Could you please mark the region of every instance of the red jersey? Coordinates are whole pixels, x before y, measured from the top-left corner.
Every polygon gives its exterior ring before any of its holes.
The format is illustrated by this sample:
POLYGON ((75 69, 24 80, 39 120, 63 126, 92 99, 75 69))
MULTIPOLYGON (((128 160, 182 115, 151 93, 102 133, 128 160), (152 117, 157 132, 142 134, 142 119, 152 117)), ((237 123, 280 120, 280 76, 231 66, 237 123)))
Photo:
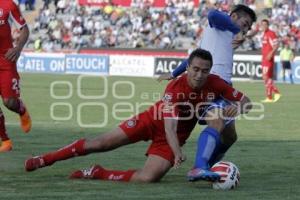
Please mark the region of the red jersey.
POLYGON ((9 49, 13 47, 13 42, 11 32, 11 23, 13 22, 19 30, 20 29, 27 24, 25 20, 22 16, 16 3, 12 0, 0 0, 0 70, 9 70, 16 67, 14 62, 11 62, 5 59, 5 55, 8 50, 9 49))
MULTIPOLYGON (((205 104, 213 101, 217 98, 223 97, 224 98, 231 101, 240 101, 244 95, 240 92, 236 90, 229 85, 222 79, 215 75, 211 74, 209 75, 207 80, 203 87, 199 90, 195 90, 190 87, 187 80, 187 76, 186 74, 170 82, 166 88, 165 93, 163 99, 157 102, 152 106, 148 109, 148 115, 151 120, 154 130, 164 130, 164 119, 169 118, 174 118, 178 119, 177 130, 178 138, 182 146, 185 141, 194 128, 198 120, 197 115, 199 108, 205 104)), ((161 139, 165 139, 165 136, 161 136, 161 139)))
MULTIPOLYGON (((267 60, 266 58, 269 52, 271 52, 274 46, 278 44, 278 39, 275 32, 269 29, 265 31, 263 35, 262 42, 262 59, 263 61, 267 60)), ((274 58, 273 56, 272 61, 274 58)))

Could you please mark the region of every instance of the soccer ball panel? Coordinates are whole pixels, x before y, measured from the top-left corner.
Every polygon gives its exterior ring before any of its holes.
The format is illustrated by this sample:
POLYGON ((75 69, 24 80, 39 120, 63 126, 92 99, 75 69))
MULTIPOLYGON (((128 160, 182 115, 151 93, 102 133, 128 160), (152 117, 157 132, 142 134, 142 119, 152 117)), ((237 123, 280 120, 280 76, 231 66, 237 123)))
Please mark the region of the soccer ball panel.
POLYGON ((236 188, 238 186, 240 178, 240 175, 239 170, 236 165, 231 162, 225 161, 221 161, 212 166, 211 171, 212 171, 219 174, 221 177, 221 178, 218 182, 214 182, 212 185, 213 189, 222 190, 228 190, 236 188))

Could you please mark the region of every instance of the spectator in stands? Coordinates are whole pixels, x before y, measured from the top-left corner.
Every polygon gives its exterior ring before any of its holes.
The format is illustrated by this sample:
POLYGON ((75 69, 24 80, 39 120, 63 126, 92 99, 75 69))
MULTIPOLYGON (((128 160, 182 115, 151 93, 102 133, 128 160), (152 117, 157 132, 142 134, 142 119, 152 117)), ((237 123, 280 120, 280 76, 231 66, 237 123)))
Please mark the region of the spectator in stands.
MULTIPOLYGON (((33 27, 33 38, 37 38, 41 34, 47 43, 52 41, 51 36, 58 34, 53 32, 58 21, 62 20, 61 30, 66 29, 62 35, 66 35, 66 41, 62 40, 55 40, 54 49, 66 48, 82 46, 78 44, 78 36, 82 37, 81 41, 88 47, 107 47, 109 46, 127 48, 137 47, 150 48, 164 48, 187 49, 194 42, 200 41, 202 31, 207 22, 206 19, 207 12, 213 5, 222 10, 228 10, 235 3, 244 3, 248 5, 252 8, 255 7, 255 3, 261 4, 261 1, 249 0, 211 0, 201 1, 198 8, 192 6, 195 2, 192 0, 167 0, 165 9, 148 8, 153 5, 154 1, 132 0, 132 7, 124 9, 115 6, 108 0, 104 1, 103 8, 86 6, 81 8, 76 1, 62 0, 44 0, 44 5, 37 18, 33 27), (114 34, 106 34, 107 28, 109 26, 114 34), (47 35, 43 33, 48 32, 49 25, 51 27, 52 33, 47 35), (69 37, 73 37, 73 33, 77 38, 71 40, 69 37), (54 2, 54 9, 49 5, 54 2), (90 42, 95 40, 97 44, 90 42)), ((294 38, 291 43, 297 52, 300 47, 300 33, 299 29, 300 25, 300 9, 299 0, 295 1, 291 1, 273 0, 273 4, 269 2, 265 1, 267 10, 272 5, 270 25, 281 38, 290 37, 294 38)), ((251 49, 255 50, 261 48, 260 34, 250 39, 248 39, 240 49, 251 49)))
POLYGON ((42 50, 42 41, 40 37, 38 38, 34 41, 34 48, 35 52, 41 52, 42 50))

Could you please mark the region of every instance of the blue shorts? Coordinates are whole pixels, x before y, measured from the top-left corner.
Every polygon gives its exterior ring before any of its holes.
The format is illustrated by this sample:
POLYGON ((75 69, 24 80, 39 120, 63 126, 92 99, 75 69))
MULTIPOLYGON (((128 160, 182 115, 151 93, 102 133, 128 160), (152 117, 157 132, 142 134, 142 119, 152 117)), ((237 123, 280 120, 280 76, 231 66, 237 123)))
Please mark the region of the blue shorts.
MULTIPOLYGON (((205 125, 207 124, 205 118, 205 114, 206 116, 207 112, 215 108, 219 108, 223 109, 227 106, 232 104, 231 102, 226 100, 222 98, 221 98, 214 100, 212 103, 204 108, 203 107, 203 111, 198 111, 200 112, 199 117, 200 115, 198 123, 201 125, 205 125)), ((224 118, 225 127, 226 126, 230 124, 230 123, 234 122, 235 119, 233 118, 224 118)))
MULTIPOLYGON (((205 114, 206 116, 207 112, 215 108, 219 108, 223 109, 227 106, 232 105, 232 103, 231 102, 226 100, 227 99, 219 98, 217 99, 216 99, 208 105, 206 107, 202 108, 202 112, 200 109, 199 114, 199 119, 198 123, 201 125, 205 125, 207 124, 205 118, 205 114)), ((231 123, 235 121, 235 119, 233 118, 224 118, 225 127, 231 123)), ((232 86, 232 83, 224 80, 228 85, 232 86)))

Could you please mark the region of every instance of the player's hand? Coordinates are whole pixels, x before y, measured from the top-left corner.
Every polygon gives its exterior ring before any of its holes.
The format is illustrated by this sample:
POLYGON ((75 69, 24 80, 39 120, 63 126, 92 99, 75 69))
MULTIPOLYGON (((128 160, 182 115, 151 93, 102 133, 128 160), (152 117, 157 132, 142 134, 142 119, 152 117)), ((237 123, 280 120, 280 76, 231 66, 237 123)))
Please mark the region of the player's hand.
POLYGON ((169 74, 164 74, 160 75, 157 79, 158 82, 160 82, 164 80, 170 80, 174 78, 175 77, 172 77, 171 73, 167 73, 169 74))
POLYGON ((16 47, 12 48, 11 48, 6 52, 5 57, 6 59, 12 62, 16 62, 18 59, 21 53, 21 49, 20 49, 16 47))
POLYGON ((239 34, 233 39, 232 44, 232 48, 235 49, 239 47, 241 45, 243 45, 241 44, 245 41, 245 37, 240 34, 239 34))
POLYGON ((226 106, 224 109, 223 113, 224 117, 229 118, 233 118, 237 116, 239 114, 238 107, 234 105, 229 105, 230 106, 226 106))
POLYGON ((268 61, 271 61, 272 55, 272 53, 269 53, 266 58, 268 61))
POLYGON ((181 152, 180 152, 176 154, 175 153, 174 164, 174 168, 177 169, 179 168, 182 163, 186 160, 186 156, 181 152))

